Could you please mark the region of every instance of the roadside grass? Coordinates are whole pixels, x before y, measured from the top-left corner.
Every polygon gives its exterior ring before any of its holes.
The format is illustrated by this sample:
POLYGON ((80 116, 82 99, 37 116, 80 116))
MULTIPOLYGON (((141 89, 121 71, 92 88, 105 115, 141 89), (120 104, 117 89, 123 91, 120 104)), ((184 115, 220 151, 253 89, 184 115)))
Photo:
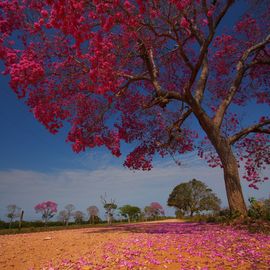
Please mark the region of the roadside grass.
POLYGON ((0 229, 0 235, 18 234, 25 233, 45 232, 50 231, 70 230, 74 229, 87 228, 104 227, 109 226, 105 223, 102 223, 98 224, 83 224, 79 225, 75 224, 72 224, 68 226, 58 226, 30 227, 20 228, 22 229, 17 228, 5 229, 0 229))
MULTIPOLYGON (((65 225, 51 225, 55 223, 53 222, 50 224, 49 222, 47 226, 29 226, 30 221, 27 226, 23 226, 19 229, 17 224, 12 228, 6 228, 0 227, 0 235, 22 234, 25 233, 45 232, 50 231, 70 230, 77 229, 90 228, 111 227, 119 225, 122 225, 129 224, 127 220, 123 220, 125 221, 118 221, 114 222, 111 226, 106 223, 108 222, 104 221, 99 223, 93 224, 88 223, 80 224, 76 224, 72 223, 67 226, 65 225)), ((173 217, 159 217, 158 219, 152 220, 147 220, 150 221, 160 221, 164 220, 173 219, 173 217)), ((146 221, 137 221, 135 222, 131 222, 130 224, 144 223, 146 221)))

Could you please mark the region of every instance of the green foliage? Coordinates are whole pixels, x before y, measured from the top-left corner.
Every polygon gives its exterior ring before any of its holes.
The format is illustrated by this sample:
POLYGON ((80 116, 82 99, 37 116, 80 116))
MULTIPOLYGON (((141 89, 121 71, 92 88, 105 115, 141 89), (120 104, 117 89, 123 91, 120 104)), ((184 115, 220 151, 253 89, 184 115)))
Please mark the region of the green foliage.
POLYGON ((248 210, 248 214, 250 218, 254 219, 269 220, 270 220, 270 199, 265 199, 257 200, 253 197, 252 196, 249 200, 250 205, 248 210))
POLYGON ((117 205, 112 201, 109 203, 108 203, 105 201, 103 205, 104 208, 107 216, 107 221, 109 225, 112 225, 113 217, 115 208, 116 209, 117 209, 117 205))
POLYGON ((233 224, 235 221, 239 219, 241 215, 239 212, 233 211, 232 212, 229 208, 225 208, 218 211, 212 213, 204 214, 197 214, 192 217, 190 217, 186 220, 193 222, 201 222, 218 223, 233 224))
POLYGON ((105 204, 104 205, 104 209, 107 211, 105 212, 109 212, 113 210, 117 209, 117 205, 114 203, 107 203, 105 204))
POLYGON ((181 211, 185 215, 189 215, 192 217, 194 213, 199 213, 202 211, 213 211, 215 212, 219 210, 221 201, 212 191, 207 185, 200 181, 195 179, 191 180, 191 181, 177 185, 170 194, 167 202, 168 206, 172 206, 181 211))
POLYGON ((141 209, 139 207, 130 205, 125 205, 119 208, 120 213, 123 217, 127 218, 129 222, 133 220, 137 220, 140 216, 141 213, 141 209))
POLYGON ((176 209, 175 214, 176 218, 182 219, 183 217, 184 219, 184 212, 181 210, 180 209, 176 209))

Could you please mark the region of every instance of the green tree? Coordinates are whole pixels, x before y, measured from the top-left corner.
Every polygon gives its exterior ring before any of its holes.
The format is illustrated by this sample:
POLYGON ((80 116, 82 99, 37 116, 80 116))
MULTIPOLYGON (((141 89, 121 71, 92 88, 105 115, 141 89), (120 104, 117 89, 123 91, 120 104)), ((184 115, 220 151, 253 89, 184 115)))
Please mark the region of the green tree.
POLYGON ((182 210, 178 209, 176 209, 175 214, 176 218, 180 219, 184 218, 184 212, 182 210))
POLYGON ((200 181, 195 179, 191 180, 191 181, 177 185, 170 194, 167 202, 168 206, 172 206, 184 213, 188 214, 192 217, 194 213, 198 213, 202 211, 219 211, 220 207, 221 200, 213 193, 211 189, 207 187, 207 185, 200 181))
POLYGON ((105 210, 106 215, 107 217, 107 221, 108 225, 112 225, 113 217, 113 215, 116 208, 117 210, 117 203, 116 205, 115 200, 112 199, 108 202, 106 198, 107 196, 105 192, 105 196, 101 196, 101 201, 105 210))
POLYGON ((129 223, 130 223, 131 220, 135 220, 138 219, 141 213, 141 209, 139 207, 130 205, 125 205, 119 208, 120 213, 123 217, 127 218, 129 223))
POLYGON ((252 197, 248 199, 250 204, 248 211, 248 215, 252 218, 255 219, 259 219, 270 220, 270 199, 261 199, 257 200, 256 198, 252 197))

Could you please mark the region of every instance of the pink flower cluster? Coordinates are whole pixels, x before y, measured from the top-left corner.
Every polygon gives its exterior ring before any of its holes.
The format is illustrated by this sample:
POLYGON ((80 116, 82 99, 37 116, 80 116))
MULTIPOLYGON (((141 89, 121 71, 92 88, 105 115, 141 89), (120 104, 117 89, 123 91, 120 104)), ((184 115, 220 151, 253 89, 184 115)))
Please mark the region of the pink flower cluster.
POLYGON ((46 225, 49 219, 53 217, 57 211, 57 204, 55 202, 51 201, 44 201, 44 202, 37 204, 34 208, 37 213, 41 213, 42 215, 42 219, 44 220, 45 224, 46 225))
POLYGON ((57 211, 57 204, 55 202, 51 201, 45 201, 41 203, 40 203, 35 206, 35 210, 38 212, 45 210, 50 209, 51 211, 56 213, 57 211))

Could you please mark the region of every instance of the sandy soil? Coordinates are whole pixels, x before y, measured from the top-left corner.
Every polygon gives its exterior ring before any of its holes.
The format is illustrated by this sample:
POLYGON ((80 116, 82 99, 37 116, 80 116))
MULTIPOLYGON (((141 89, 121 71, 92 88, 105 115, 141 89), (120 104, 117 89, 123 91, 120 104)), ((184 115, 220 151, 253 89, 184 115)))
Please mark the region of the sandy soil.
MULTIPOLYGON (((54 266, 61 265, 60 270, 67 270, 79 269, 88 270, 95 270, 97 269, 94 265, 99 265, 106 261, 111 253, 117 252, 116 256, 112 264, 104 268, 98 268, 98 269, 115 270, 120 269, 118 263, 124 251, 130 255, 130 251, 136 252, 140 252, 146 256, 152 256, 152 252, 158 254, 157 258, 164 262, 169 258, 179 256, 192 261, 192 268, 183 268, 187 269, 239 269, 243 270, 252 269, 270 269, 267 267, 270 256, 270 237, 260 239, 255 235, 244 240, 243 235, 235 241, 252 241, 251 246, 257 245, 256 250, 263 253, 256 263, 251 263, 250 259, 257 254, 244 255, 244 261, 239 260, 243 265, 237 265, 233 268, 230 261, 223 265, 223 255, 217 254, 219 257, 215 263, 210 259, 206 268, 200 266, 205 264, 207 253, 204 253, 204 243, 201 247, 194 245, 200 236, 200 231, 195 228, 199 225, 179 225, 184 228, 180 235, 168 236, 161 231, 159 227, 163 226, 163 230, 179 224, 174 224, 171 222, 182 222, 178 220, 168 220, 168 225, 164 224, 160 225, 155 222, 149 222, 138 226, 116 225, 109 227, 102 227, 46 232, 32 233, 13 235, 4 235, 0 236, 0 270, 42 270, 44 265, 48 267, 43 268, 47 270, 50 263, 54 266), (63 258, 74 262, 88 257, 94 262, 93 267, 85 267, 79 268, 71 266, 63 267, 63 258), (169 246, 165 247, 166 241, 169 243, 171 237, 175 237, 177 245, 184 245, 180 252, 174 249, 169 246), (198 256, 194 256, 189 253, 189 247, 196 251, 198 256), (217 268, 217 262, 221 262, 222 266, 217 268), (264 261, 263 265, 260 262, 262 257, 264 261), (198 254, 196 248, 200 249, 198 254), (264 246, 263 250, 260 245, 264 246), (265 242, 269 243, 265 246, 265 242)), ((167 265, 157 265, 149 264, 145 267, 135 268, 138 269, 167 269, 172 270, 179 269, 179 264, 170 264, 168 261, 167 265)), ((206 245, 212 245, 212 251, 217 249, 216 242, 210 239, 210 243, 204 238, 206 245)), ((234 241, 228 252, 232 254, 232 261, 237 248, 237 242, 234 249, 234 241)), ((212 231, 212 226, 208 232, 201 232, 206 233, 211 237, 212 231)), ((237 251, 239 255, 245 250, 245 245, 243 249, 237 251)), ((122 265, 121 269, 131 269, 122 265)), ((224 231, 217 231, 217 237, 221 233, 224 231)), ((227 240, 219 243, 226 244, 227 240)), ((230 230, 226 233, 230 236, 230 230)), ((237 238, 237 232, 233 239, 237 238)))
MULTIPOLYGON (((94 248, 97 254, 100 252, 106 242, 116 242, 119 236, 124 237, 127 233, 121 229, 121 227, 117 226, 112 228, 108 227, 67 230, 46 232, 32 233, 13 235, 4 235, 0 236, 0 270, 27 270, 31 268, 37 269, 41 269, 41 266, 51 261, 54 265, 61 261, 64 257, 75 261, 76 260, 85 255, 89 255, 89 251, 94 248)), ((163 222, 180 222, 179 220, 171 219, 172 220, 160 221, 163 222)), ((155 221, 147 223, 156 223, 155 221)))
POLYGON ((72 260, 76 260, 90 251, 94 246, 96 250, 103 246, 104 242, 117 238, 119 233, 111 233, 109 228, 102 229, 104 232, 100 233, 95 233, 98 229, 81 229, 57 231, 11 235, 6 235, 0 236, 0 270, 27 270, 33 267, 35 269, 41 269, 41 266, 51 261, 55 265, 64 258, 68 258, 72 260))

